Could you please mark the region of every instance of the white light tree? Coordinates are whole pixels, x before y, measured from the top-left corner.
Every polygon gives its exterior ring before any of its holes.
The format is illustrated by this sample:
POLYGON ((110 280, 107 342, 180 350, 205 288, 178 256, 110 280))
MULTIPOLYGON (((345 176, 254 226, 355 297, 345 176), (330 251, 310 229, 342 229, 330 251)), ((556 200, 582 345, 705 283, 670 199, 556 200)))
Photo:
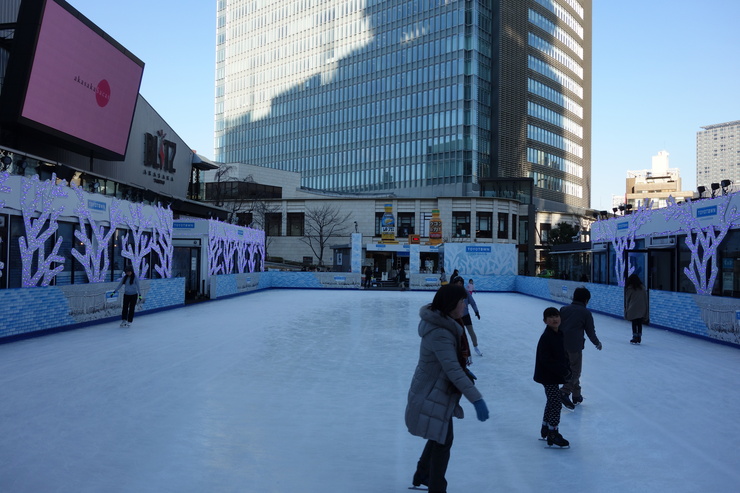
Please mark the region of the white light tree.
POLYGON ((729 208, 731 195, 726 195, 717 205, 716 219, 710 225, 703 227, 698 218, 694 216, 691 200, 678 205, 672 197, 668 197, 668 207, 666 211, 666 219, 678 219, 682 230, 686 235, 685 242, 691 252, 691 260, 688 267, 684 267, 684 272, 695 286, 697 294, 706 295, 711 295, 718 274, 717 255, 717 249, 733 224, 740 222, 740 214, 735 206, 729 208))
POLYGON ((209 237, 208 250, 209 272, 210 276, 218 275, 223 273, 223 265, 221 261, 223 246, 223 240, 217 232, 217 221, 209 220, 209 237))
POLYGON ((239 241, 237 236, 233 229, 226 229, 225 233, 222 238, 223 252, 222 251, 223 265, 223 274, 230 274, 234 272, 234 254, 237 250, 237 245, 239 241))
POLYGON ((173 233, 173 213, 169 206, 165 208, 158 204, 156 208, 157 219, 157 223, 153 225, 151 244, 151 250, 157 253, 160 262, 154 266, 155 271, 163 278, 170 278, 172 275, 172 263, 174 248, 172 239, 173 233))
POLYGON ((55 172, 50 180, 40 181, 38 175, 34 175, 32 179, 22 178, 22 187, 20 201, 26 235, 19 238, 22 268, 22 287, 34 287, 39 285, 48 286, 56 275, 63 270, 65 260, 58 252, 63 240, 60 235, 56 241, 49 255, 46 254, 46 242, 54 235, 58 228, 58 218, 64 210, 64 206, 52 207, 55 198, 67 197, 67 183, 63 179, 58 185, 55 172), (36 271, 32 272, 35 265, 36 271))
POLYGON ((236 267, 238 273, 243 273, 248 272, 249 264, 248 266, 249 258, 249 249, 248 251, 249 244, 245 241, 240 241, 236 246, 237 262, 236 267))
POLYGON ((133 241, 129 243, 129 231, 124 235, 122 241, 123 245, 122 256, 130 260, 135 276, 143 280, 148 270, 148 264, 145 257, 151 252, 152 248, 150 239, 146 232, 152 225, 150 220, 143 213, 144 205, 141 203, 130 203, 129 208, 130 216, 124 220, 128 226, 133 241))
MULTIPOLYGON (((11 193, 11 188, 3 184, 8 179, 10 175, 6 172, 2 172, 0 175, 0 193, 11 193)), ((0 259, 0 277, 2 277, 4 268, 4 264, 0 259)), ((0 209, 5 206, 5 201, 0 199, 0 209)), ((0 238, 0 242, 2 242, 2 238, 0 238)))
POLYGON ((71 253, 84 268, 89 283, 106 282, 110 264, 109 251, 110 241, 121 221, 120 211, 118 201, 114 200, 111 205, 109 220, 109 226, 107 230, 103 225, 98 224, 92 215, 83 196, 83 189, 72 183, 72 188, 78 198, 78 203, 75 213, 78 217, 80 229, 74 233, 84 250, 72 249, 71 253), (87 235, 86 222, 89 223, 91 236, 87 235))
POLYGON ((615 273, 619 286, 624 287, 626 278, 634 272, 635 266, 629 265, 625 257, 624 252, 635 248, 635 239, 636 233, 642 226, 648 222, 652 213, 651 205, 653 201, 646 199, 639 208, 631 214, 627 231, 625 235, 620 237, 614 236, 612 241, 616 254, 615 273))

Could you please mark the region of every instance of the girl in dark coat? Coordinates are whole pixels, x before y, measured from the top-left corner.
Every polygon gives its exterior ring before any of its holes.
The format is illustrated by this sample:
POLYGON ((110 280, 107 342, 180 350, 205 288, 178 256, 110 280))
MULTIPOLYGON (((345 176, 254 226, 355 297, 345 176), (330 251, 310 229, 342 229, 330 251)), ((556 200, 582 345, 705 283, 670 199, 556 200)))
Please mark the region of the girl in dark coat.
POLYGON ((541 429, 541 438, 546 439, 549 446, 554 444, 563 447, 569 447, 569 442, 563 438, 559 431, 559 425, 562 405, 559 385, 565 383, 570 372, 568 357, 564 348, 562 332, 559 331, 560 321, 560 313, 555 307, 548 307, 543 314, 543 320, 547 325, 539 340, 537 347, 534 380, 543 385, 547 399, 541 429))
POLYGON ((626 281, 624 297, 624 307, 625 319, 631 321, 633 336, 629 343, 636 344, 641 344, 642 327, 643 321, 649 319, 649 309, 647 292, 642 282, 637 274, 631 274, 626 281))

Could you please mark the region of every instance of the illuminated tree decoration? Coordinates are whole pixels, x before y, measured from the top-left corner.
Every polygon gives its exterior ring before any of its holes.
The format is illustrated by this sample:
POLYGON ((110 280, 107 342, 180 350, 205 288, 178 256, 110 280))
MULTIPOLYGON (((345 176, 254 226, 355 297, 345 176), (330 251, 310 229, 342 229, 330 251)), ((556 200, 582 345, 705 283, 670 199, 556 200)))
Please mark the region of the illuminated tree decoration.
POLYGON ((133 237, 133 241, 129 243, 129 231, 124 235, 122 241, 123 245, 122 252, 122 256, 130 260, 135 275, 140 279, 144 279, 148 270, 148 264, 145 257, 152 251, 150 238, 145 232, 152 226, 151 222, 143 213, 144 204, 140 203, 130 203, 129 208, 130 216, 124 219, 133 237))
MULTIPOLYGON (((3 184, 8 179, 10 175, 6 172, 2 172, 0 175, 0 193, 11 193, 11 188, 3 184)), ((0 261, 0 277, 2 277, 4 268, 4 262, 0 261)), ((0 210, 5 206, 5 201, 0 199, 0 210)), ((2 242, 2 238, 0 238, 0 242, 2 242)))
POLYGON ((62 179, 58 185, 55 172, 51 179, 41 182, 37 174, 30 179, 23 177, 20 201, 26 235, 19 238, 22 268, 22 287, 34 287, 39 285, 48 286, 52 280, 64 267, 65 258, 57 254, 64 238, 59 235, 48 257, 45 250, 46 241, 53 236, 58 228, 58 218, 64 209, 63 205, 53 209, 53 199, 60 197, 67 197, 67 182, 62 179), (34 274, 33 270, 34 264, 37 269, 34 274), (60 265, 52 267, 55 263, 60 265))
POLYGON ((172 275, 172 263, 174 248, 172 239, 173 233, 173 213, 169 206, 165 208, 158 204, 156 208, 157 221, 153 227, 152 233, 151 250, 157 253, 160 262, 154 266, 155 271, 159 274, 161 278, 170 278, 172 275))
POLYGON ((228 274, 235 273, 254 272, 257 260, 257 252, 261 253, 261 269, 264 270, 264 231, 248 228, 239 228, 226 223, 210 220, 209 228, 208 258, 210 275, 228 274), (234 264, 236 259, 236 267, 234 264))
POLYGON ((231 228, 226 228, 221 239, 222 239, 223 251, 222 255, 223 263, 223 268, 222 272, 225 274, 230 274, 234 272, 234 255, 237 249, 237 244, 239 241, 235 230, 231 228))
POLYGON ((253 270, 246 270, 250 268, 249 267, 250 254, 249 249, 250 244, 245 241, 241 241, 236 244, 237 264, 236 266, 238 274, 239 273, 251 272, 253 270))
MULTIPOLYGON (((633 213, 629 215, 629 225, 627 231, 624 236, 618 237, 614 235, 612 241, 616 254, 615 273, 619 286, 624 287, 626 278, 634 272, 635 267, 627 263, 624 252, 635 248, 635 240, 637 231, 650 220, 652 214, 651 203, 651 199, 646 199, 633 213), (625 268, 628 270, 625 276, 625 268)), ((615 227, 617 223, 615 220, 615 227)))
POLYGON ((84 268, 89 283, 106 282, 110 262, 109 255, 109 247, 111 239, 121 221, 120 212, 117 201, 112 201, 109 219, 109 226, 107 230, 104 226, 97 223, 86 204, 83 194, 84 190, 73 183, 71 187, 77 196, 78 202, 75 212, 78 218, 80 228, 73 233, 80 243, 78 247, 71 250, 71 254, 84 268), (90 227, 91 236, 87 236, 86 220, 90 227), (84 247, 83 251, 78 250, 80 246, 84 247))
POLYGON ((218 232, 217 226, 219 223, 213 220, 209 220, 209 235, 208 250, 209 272, 211 276, 223 273, 223 266, 220 260, 222 256, 223 242, 222 238, 218 232))
POLYGON ((685 244, 689 247, 691 254, 691 260, 688 267, 684 267, 684 272, 696 288, 697 294, 706 295, 711 295, 718 273, 717 249, 733 224, 737 224, 740 220, 740 215, 735 206, 729 208, 731 194, 722 197, 717 207, 717 221, 703 227, 694 213, 690 199, 679 205, 672 196, 667 199, 669 205, 666 209, 666 219, 679 219, 682 231, 686 234, 685 244), (708 269, 710 274, 707 279, 708 269))

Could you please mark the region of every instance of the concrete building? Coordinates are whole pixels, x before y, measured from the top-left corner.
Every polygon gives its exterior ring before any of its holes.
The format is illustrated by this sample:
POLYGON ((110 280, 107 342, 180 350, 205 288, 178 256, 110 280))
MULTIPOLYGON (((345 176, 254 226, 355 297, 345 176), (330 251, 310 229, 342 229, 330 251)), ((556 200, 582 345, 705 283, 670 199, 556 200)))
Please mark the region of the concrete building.
POLYGON ((652 209, 666 207, 668 197, 671 196, 679 202, 693 197, 693 191, 682 190, 680 170, 676 168, 669 168, 669 153, 663 149, 656 155, 652 157, 652 165, 651 169, 632 171, 627 171, 625 202, 616 206, 615 214, 623 214, 631 209, 636 209, 649 203, 652 209))
POLYGON ((472 2, 433 0, 427 2, 331 1, 319 3, 261 0, 250 3, 218 1, 215 109, 215 160, 299 172, 303 188, 342 193, 389 192, 400 198, 500 196, 499 180, 532 179, 532 204, 539 210, 581 214, 590 206, 591 150, 591 0, 506 0, 499 2, 472 2))
POLYGON ((705 187, 701 194, 705 197, 732 190, 736 192, 740 179, 740 121, 733 121, 724 123, 704 126, 702 131, 697 132, 697 153, 696 182, 698 187, 705 187))
POLYGON ((550 228, 562 222, 574 223, 585 234, 591 224, 578 215, 539 210, 530 217, 531 205, 520 196, 502 197, 477 196, 469 197, 405 197, 386 192, 369 192, 362 194, 317 191, 302 187, 299 173, 242 164, 223 165, 219 182, 217 171, 206 171, 206 201, 216 202, 231 213, 231 220, 245 226, 251 226, 265 230, 267 258, 314 266, 321 263, 326 269, 347 269, 331 252, 347 244, 351 233, 360 233, 363 247, 363 266, 372 265, 386 273, 400 267, 408 256, 409 245, 417 238, 422 247, 421 268, 436 271, 440 266, 436 248, 426 248, 431 242, 429 221, 433 218, 433 211, 438 210, 442 226, 441 243, 511 244, 516 246, 519 274, 535 274, 528 269, 540 268, 545 264, 538 248, 547 244, 550 228), (336 211, 337 220, 332 222, 333 232, 325 243, 323 255, 319 251, 316 235, 311 233, 318 221, 315 211, 336 211), (383 241, 383 218, 389 205, 393 216, 394 240, 390 242, 383 241), (537 264, 528 265, 527 260, 531 250, 537 251, 537 264))

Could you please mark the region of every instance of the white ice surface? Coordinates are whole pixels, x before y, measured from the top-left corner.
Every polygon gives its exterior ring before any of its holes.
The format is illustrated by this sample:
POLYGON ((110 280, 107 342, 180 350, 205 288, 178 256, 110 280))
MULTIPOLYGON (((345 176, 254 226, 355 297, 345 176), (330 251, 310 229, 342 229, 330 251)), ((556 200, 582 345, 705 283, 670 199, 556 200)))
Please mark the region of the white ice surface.
MULTIPOLYGON (((125 330, 112 323, 0 345, 0 492, 142 492, 367 493, 406 492, 424 441, 407 433, 403 418, 407 390, 418 356, 418 308, 432 299, 432 292, 272 290, 139 317, 125 330)), ((468 417, 455 421, 455 440, 447 476, 450 493, 495 492, 734 492, 740 490, 740 393, 738 383, 740 350, 646 326, 642 346, 631 346, 629 322, 596 314, 596 328, 605 348, 599 353, 587 342, 582 383, 585 402, 573 412, 563 410, 561 432, 571 443, 571 449, 548 449, 538 438, 545 398, 542 387, 532 381, 535 346, 542 330, 541 311, 552 303, 516 294, 479 293, 475 296, 483 319, 474 323, 484 357, 475 357, 473 368, 492 417, 485 423, 477 422, 472 404, 462 402, 468 417)))

